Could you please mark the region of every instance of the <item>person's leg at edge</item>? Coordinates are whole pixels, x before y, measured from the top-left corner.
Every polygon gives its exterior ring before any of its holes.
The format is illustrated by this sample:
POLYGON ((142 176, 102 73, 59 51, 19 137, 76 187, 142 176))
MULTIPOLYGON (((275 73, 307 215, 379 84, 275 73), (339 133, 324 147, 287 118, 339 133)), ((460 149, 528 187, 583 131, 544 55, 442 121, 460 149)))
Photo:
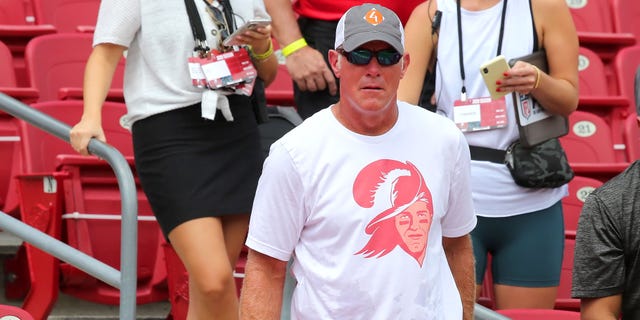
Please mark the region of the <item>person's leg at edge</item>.
POLYGON ((233 277, 233 270, 245 237, 248 226, 249 214, 232 217, 215 218, 210 217, 191 220, 180 225, 170 232, 169 238, 176 252, 181 259, 189 275, 189 303, 187 320, 238 319, 238 301, 235 284, 233 277))
POLYGON ((554 309, 560 275, 564 245, 564 228, 561 203, 559 202, 546 209, 510 218, 506 225, 511 226, 504 232, 514 232, 518 235, 513 237, 506 247, 498 254, 500 258, 494 257, 493 262, 497 274, 494 274, 494 281, 495 305, 496 309, 530 308, 535 309, 554 309))

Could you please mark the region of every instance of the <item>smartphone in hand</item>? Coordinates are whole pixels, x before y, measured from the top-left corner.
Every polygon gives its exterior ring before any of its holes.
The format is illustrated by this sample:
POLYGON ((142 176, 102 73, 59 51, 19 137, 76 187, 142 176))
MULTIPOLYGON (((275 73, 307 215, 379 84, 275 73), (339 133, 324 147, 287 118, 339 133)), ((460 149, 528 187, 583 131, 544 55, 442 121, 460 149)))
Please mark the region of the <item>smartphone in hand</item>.
POLYGON ((237 41, 237 37, 243 34, 248 30, 254 30, 258 28, 258 27, 262 27, 267 26, 271 24, 271 19, 262 17, 256 17, 249 20, 235 31, 224 40, 223 43, 224 46, 228 46, 241 45, 241 43, 237 41))
POLYGON ((507 92, 497 92, 496 90, 498 86, 495 82, 504 78, 504 73, 508 71, 510 68, 504 56, 500 55, 488 61, 487 61, 480 66, 480 72, 488 89, 492 99, 496 100, 509 93, 507 92))

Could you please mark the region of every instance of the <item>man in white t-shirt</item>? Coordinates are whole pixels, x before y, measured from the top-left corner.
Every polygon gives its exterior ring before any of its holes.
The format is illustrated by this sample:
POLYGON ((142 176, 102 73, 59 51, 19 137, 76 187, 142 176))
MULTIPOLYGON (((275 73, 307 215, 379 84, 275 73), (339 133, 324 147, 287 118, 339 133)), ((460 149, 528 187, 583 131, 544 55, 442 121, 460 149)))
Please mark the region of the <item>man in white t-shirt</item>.
POLYGON ((291 303, 291 319, 438 319, 473 319, 475 285, 472 249, 469 234, 476 224, 470 189, 469 149, 465 139, 452 121, 423 109, 397 100, 396 89, 409 63, 409 54, 404 52, 404 37, 401 23, 393 12, 379 5, 365 4, 349 9, 337 24, 335 49, 329 52, 331 67, 340 80, 340 101, 314 115, 273 144, 263 169, 254 203, 246 245, 250 248, 241 300, 240 319, 279 319, 287 260, 294 259, 290 270, 297 281, 291 303))

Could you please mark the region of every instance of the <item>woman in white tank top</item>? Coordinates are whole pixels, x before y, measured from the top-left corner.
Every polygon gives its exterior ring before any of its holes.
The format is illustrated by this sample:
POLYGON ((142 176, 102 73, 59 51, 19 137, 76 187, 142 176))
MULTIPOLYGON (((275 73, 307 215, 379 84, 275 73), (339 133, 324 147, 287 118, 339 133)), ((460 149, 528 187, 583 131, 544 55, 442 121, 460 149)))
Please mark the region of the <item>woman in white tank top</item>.
MULTIPOLYGON (((572 18, 564 0, 541 1, 537 0, 460 0, 460 5, 454 0, 430 0, 415 9, 405 28, 406 48, 411 57, 411 63, 398 89, 398 98, 418 106, 427 69, 436 73, 435 96, 438 113, 458 123, 463 121, 455 118, 455 105, 467 104, 472 100, 490 96, 479 70, 481 63, 503 54, 507 60, 529 54, 541 48, 546 49, 550 72, 546 74, 527 62, 517 62, 500 81, 498 87, 500 91, 530 94, 550 112, 567 116, 578 107, 578 40, 572 18)), ((475 211, 479 219, 474 235, 474 250, 476 254, 476 283, 482 284, 488 252, 492 255, 495 298, 495 307, 503 309, 512 308, 553 308, 562 261, 563 235, 562 213, 560 201, 567 193, 566 187, 538 189, 524 188, 516 185, 504 164, 485 161, 471 161, 472 186, 475 211), (528 269, 531 261, 549 266, 542 276, 528 269), (514 238, 486 238, 486 233, 501 235, 507 234, 514 238), (540 225, 540 231, 530 229, 536 222, 540 225), (553 230, 550 236, 541 233, 553 230), (541 238, 549 241, 532 241, 541 238)), ((519 137, 510 94, 502 99, 507 123, 487 130, 464 133, 470 145, 504 150, 519 137)))

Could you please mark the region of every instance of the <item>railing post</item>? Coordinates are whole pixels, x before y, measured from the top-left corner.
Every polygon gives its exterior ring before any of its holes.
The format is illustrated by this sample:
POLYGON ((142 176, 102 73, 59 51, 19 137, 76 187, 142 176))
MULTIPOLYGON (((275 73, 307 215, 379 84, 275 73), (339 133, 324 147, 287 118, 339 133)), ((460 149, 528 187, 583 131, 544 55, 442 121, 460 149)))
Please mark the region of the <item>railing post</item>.
MULTIPOLYGON (((93 261, 89 263, 84 271, 120 289, 120 319, 129 320, 135 319, 136 315, 137 258, 137 240, 138 236, 137 217, 138 212, 137 203, 137 194, 133 175, 126 160, 119 151, 109 145, 92 138, 88 147, 91 153, 107 161, 114 171, 117 178, 120 191, 122 205, 121 240, 121 268, 119 274, 120 280, 116 283, 109 279, 101 279, 105 275, 93 268, 93 261)), ((63 123, 20 102, 0 92, 0 109, 37 127, 65 141, 70 143, 70 127, 63 123)), ((62 256, 55 256, 65 261, 74 255, 63 249, 62 256)), ((87 262, 86 257, 80 255, 79 259, 71 259, 78 263, 87 262)), ((58 243, 54 241, 55 245, 48 249, 55 251, 60 248, 58 243)), ((7 220, 4 221, 14 226, 11 221, 7 220)), ((16 230, 5 229, 11 233, 16 230)))

